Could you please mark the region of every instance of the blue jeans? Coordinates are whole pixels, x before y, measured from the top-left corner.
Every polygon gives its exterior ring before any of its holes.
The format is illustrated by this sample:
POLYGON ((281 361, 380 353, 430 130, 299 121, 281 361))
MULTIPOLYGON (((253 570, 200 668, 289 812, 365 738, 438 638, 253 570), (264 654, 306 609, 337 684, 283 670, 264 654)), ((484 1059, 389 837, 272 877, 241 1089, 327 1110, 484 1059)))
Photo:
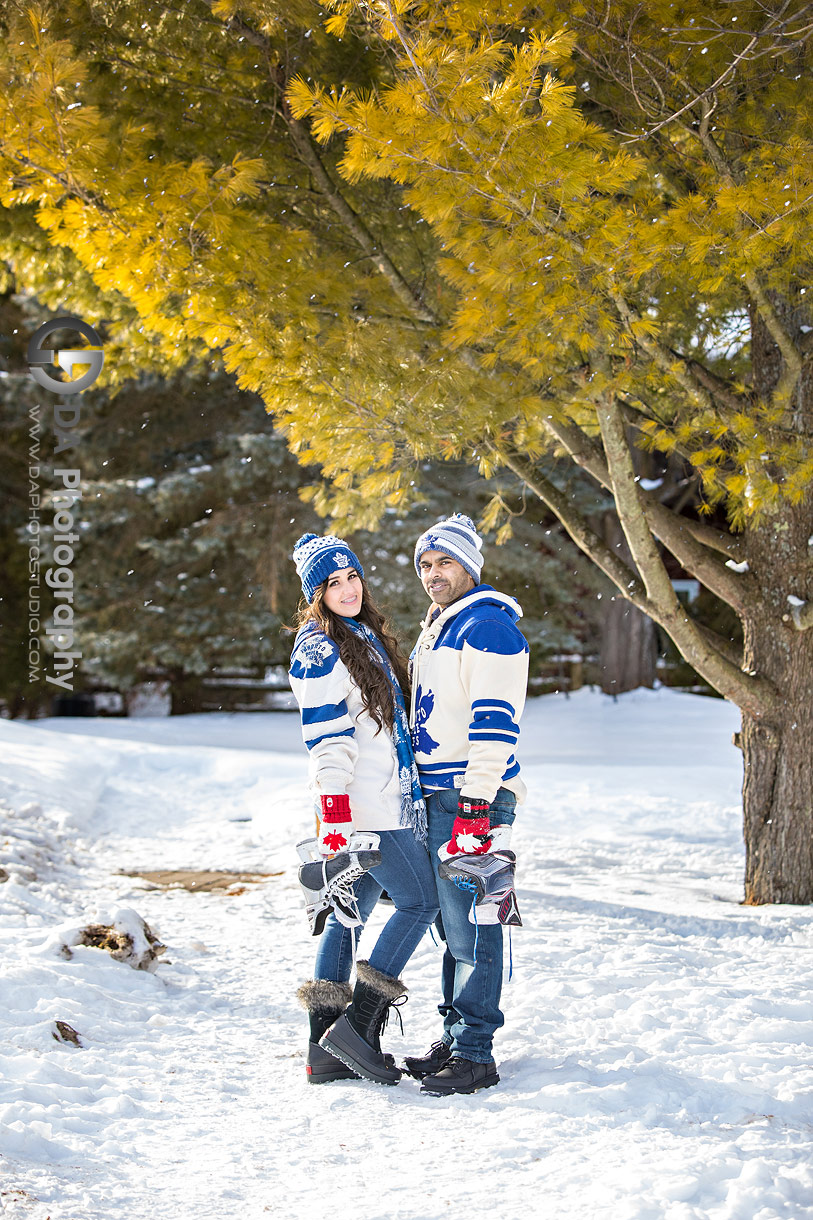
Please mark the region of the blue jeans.
MULTIPOLYGON (((373 968, 390 977, 398 977, 427 929, 437 917, 439 907, 435 879, 426 847, 419 843, 410 828, 396 831, 379 832, 382 861, 378 867, 365 873, 354 886, 361 916, 365 923, 385 888, 396 909, 381 932, 368 961, 373 968)), ((331 910, 320 940, 313 977, 338 982, 348 982, 351 973, 353 954, 351 931, 339 923, 331 910)), ((362 929, 358 928, 355 933, 357 943, 362 929)))
MULTIPOLYGON (((495 1031, 503 1025, 504 1018, 499 1006, 502 984, 503 962, 503 930, 501 924, 474 926, 468 918, 473 896, 456 888, 453 882, 437 878, 440 913, 438 928, 446 943, 442 969, 443 1003, 438 1007, 443 1019, 443 1039, 454 1053, 474 1062, 489 1063, 493 1060, 493 1038, 495 1031), (477 938, 475 963, 475 934, 477 938)), ((458 789, 444 789, 427 797, 430 855, 437 875, 439 864, 437 849, 449 840, 458 809, 458 789)), ((490 825, 513 824, 517 797, 508 789, 500 788, 491 806, 490 825)))

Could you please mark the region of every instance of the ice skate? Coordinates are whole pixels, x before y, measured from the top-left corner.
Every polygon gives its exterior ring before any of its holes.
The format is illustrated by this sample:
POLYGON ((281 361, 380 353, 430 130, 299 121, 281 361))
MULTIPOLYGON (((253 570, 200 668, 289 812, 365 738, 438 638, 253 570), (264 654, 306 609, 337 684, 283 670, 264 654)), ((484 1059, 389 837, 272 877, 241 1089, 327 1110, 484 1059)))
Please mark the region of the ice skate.
POLYGON ((381 854, 378 850, 379 838, 377 834, 354 831, 350 837, 348 849, 329 858, 322 857, 319 853, 316 839, 302 840, 296 847, 302 861, 298 873, 299 881, 305 900, 307 914, 312 936, 320 936, 331 908, 340 923, 349 928, 360 927, 362 922, 352 885, 367 871, 381 864, 381 854))
POLYGON ((506 848, 481 855, 457 855, 441 861, 439 867, 439 877, 452 881, 459 888, 474 894, 474 900, 469 916, 471 922, 477 924, 502 924, 510 926, 522 926, 514 884, 516 856, 506 848))

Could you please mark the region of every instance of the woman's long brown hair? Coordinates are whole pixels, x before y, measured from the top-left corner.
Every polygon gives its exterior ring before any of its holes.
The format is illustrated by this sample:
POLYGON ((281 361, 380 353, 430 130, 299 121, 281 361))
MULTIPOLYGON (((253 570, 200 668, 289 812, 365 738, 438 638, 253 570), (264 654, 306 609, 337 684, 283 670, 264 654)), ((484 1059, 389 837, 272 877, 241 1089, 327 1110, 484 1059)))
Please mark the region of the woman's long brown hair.
MULTIPOLYGON (((377 734, 384 726, 391 733, 394 720, 394 701, 389 678, 372 653, 366 640, 352 631, 345 618, 331 611, 324 603, 327 580, 317 587, 311 605, 301 601, 295 627, 300 628, 308 622, 314 622, 321 631, 336 642, 340 657, 360 691, 364 708, 377 725, 377 734)), ((389 658, 405 699, 409 700, 409 679, 407 663, 386 619, 376 606, 365 581, 360 576, 363 592, 361 610, 354 620, 370 627, 383 646, 389 658)))

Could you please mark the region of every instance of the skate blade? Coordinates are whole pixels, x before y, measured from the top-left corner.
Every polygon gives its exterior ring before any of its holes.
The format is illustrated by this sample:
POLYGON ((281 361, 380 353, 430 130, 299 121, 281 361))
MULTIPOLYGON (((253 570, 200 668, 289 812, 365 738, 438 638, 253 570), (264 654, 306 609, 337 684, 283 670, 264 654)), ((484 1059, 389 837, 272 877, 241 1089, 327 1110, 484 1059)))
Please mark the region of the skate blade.
POLYGON ((498 919, 501 924, 512 927, 522 927, 523 925, 519 910, 517 899, 515 891, 511 890, 504 897, 498 907, 498 919))
MULTIPOLYGON (((343 848, 343 852, 349 854, 368 851, 378 851, 380 844, 380 837, 379 833, 354 830, 349 837, 347 847, 343 848)), ((302 840, 296 844, 296 849, 300 859, 304 863, 318 862, 330 857, 323 856, 319 849, 319 840, 315 837, 302 840)))

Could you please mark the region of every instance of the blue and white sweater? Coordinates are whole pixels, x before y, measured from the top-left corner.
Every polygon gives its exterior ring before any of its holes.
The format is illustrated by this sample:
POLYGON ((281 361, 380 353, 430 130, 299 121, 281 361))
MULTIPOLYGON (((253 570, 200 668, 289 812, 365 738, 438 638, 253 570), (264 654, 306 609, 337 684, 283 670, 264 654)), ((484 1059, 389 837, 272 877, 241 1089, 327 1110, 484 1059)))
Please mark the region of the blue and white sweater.
POLYGON ((522 613, 517 601, 482 584, 423 623, 421 634, 412 653, 412 703, 410 721, 417 765, 424 793, 455 787, 465 795, 493 800, 499 787, 509 788, 522 801, 526 793, 515 752, 519 733, 519 721, 526 697, 529 657, 528 644, 516 624, 522 613))
POLYGON ((402 791, 397 754, 392 735, 384 728, 376 734, 377 725, 364 709, 360 692, 340 656, 336 642, 307 625, 298 632, 292 653, 289 680, 301 710, 303 740, 308 750, 310 787, 315 796, 348 793, 355 828, 368 831, 387 831, 402 829, 402 791))

